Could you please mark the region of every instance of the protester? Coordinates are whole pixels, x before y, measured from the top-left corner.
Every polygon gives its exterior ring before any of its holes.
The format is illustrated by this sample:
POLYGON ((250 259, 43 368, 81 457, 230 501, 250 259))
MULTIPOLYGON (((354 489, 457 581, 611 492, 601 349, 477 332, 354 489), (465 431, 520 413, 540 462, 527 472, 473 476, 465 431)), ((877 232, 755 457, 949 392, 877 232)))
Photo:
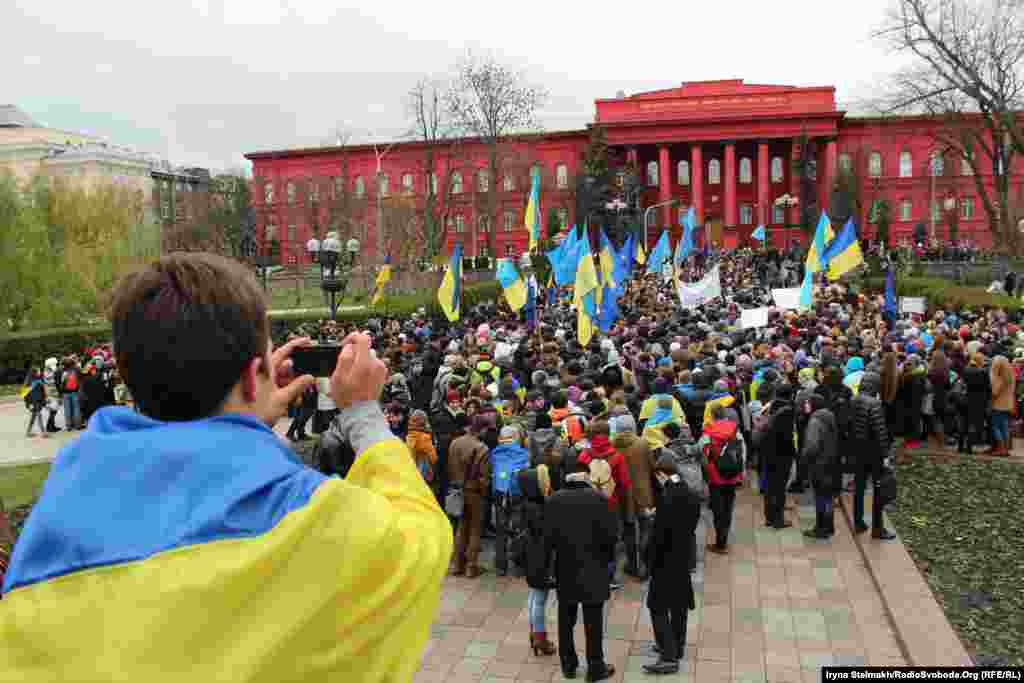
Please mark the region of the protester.
POLYGON ((994 445, 991 456, 1010 456, 1010 441, 1009 422, 1010 416, 1014 409, 1016 398, 1016 381, 1008 359, 1004 356, 1000 355, 995 357, 992 363, 990 374, 990 379, 992 395, 992 407, 991 422, 994 445))
POLYGON ((588 681, 599 681, 612 677, 616 670, 605 662, 603 647, 603 605, 610 597, 610 580, 608 568, 613 559, 617 537, 617 521, 608 501, 591 483, 589 466, 579 461, 574 472, 566 477, 565 486, 548 501, 545 512, 547 550, 554 554, 558 604, 559 654, 563 676, 574 679, 579 665, 573 633, 581 606, 583 614, 588 681))
POLYGON ((387 372, 362 333, 347 337, 329 386, 341 412, 337 421, 360 455, 345 480, 327 477, 300 464, 271 427, 315 378, 292 376, 290 357, 306 338, 273 350, 264 294, 250 273, 237 263, 208 253, 176 253, 162 258, 119 282, 110 307, 117 364, 140 410, 100 407, 82 436, 64 446, 20 535, 4 580, 0 632, 11 646, 0 649, 0 668, 10 680, 110 680, 155 680, 184 670, 198 680, 245 679, 255 681, 308 680, 409 680, 419 666, 440 601, 441 581, 452 551, 451 527, 401 441, 391 437, 377 402, 387 372), (74 648, 53 649, 54 642, 75 643, 74 648))
POLYGON ((804 535, 811 538, 828 539, 835 533, 833 506, 838 471, 839 429, 836 417, 829 408, 824 397, 818 394, 812 394, 807 409, 810 414, 802 449, 801 457, 807 464, 815 496, 816 521, 814 528, 804 531, 804 535))
POLYGON ((530 625, 530 645, 535 656, 549 656, 556 653, 556 648, 547 637, 546 610, 549 592, 553 585, 552 573, 553 567, 546 543, 545 504, 553 493, 547 466, 541 463, 536 468, 519 471, 520 488, 523 493, 523 527, 525 531, 525 572, 528 589, 528 610, 530 625))
POLYGON ((715 534, 715 543, 708 543, 708 550, 718 554, 728 554, 728 541, 732 523, 736 488, 743 480, 745 468, 745 447, 742 436, 739 432, 737 420, 728 418, 725 407, 716 404, 711 411, 712 422, 704 429, 704 434, 699 442, 706 460, 706 469, 710 494, 710 506, 713 514, 715 534))
MULTIPOLYGON (((855 484, 853 521, 856 533, 863 533, 869 528, 864 521, 864 499, 868 477, 876 486, 881 476, 883 465, 888 456, 891 444, 883 406, 878 397, 881 381, 881 377, 869 371, 862 379, 859 392, 852 405, 852 435, 858 456, 855 484)), ((884 527, 882 506, 878 495, 872 495, 872 537, 882 540, 892 540, 896 535, 884 527)))
POLYGON ((679 671, 679 663, 685 652, 687 625, 687 612, 696 606, 689 568, 694 560, 692 547, 688 540, 695 532, 700 516, 700 503, 689 491, 676 472, 676 459, 666 452, 659 459, 654 469, 660 492, 658 496, 657 509, 647 562, 651 577, 647 599, 656 643, 652 650, 659 655, 658 661, 643 667, 646 672, 654 674, 671 674, 679 671))
POLYGON ((484 522, 484 499, 490 494, 491 466, 488 447, 478 437, 486 427, 486 421, 479 416, 473 420, 471 431, 454 439, 450 445, 448 465, 450 486, 461 488, 464 498, 463 516, 459 523, 452 574, 456 576, 464 575, 471 579, 477 578, 484 570, 479 564, 481 538, 484 522))

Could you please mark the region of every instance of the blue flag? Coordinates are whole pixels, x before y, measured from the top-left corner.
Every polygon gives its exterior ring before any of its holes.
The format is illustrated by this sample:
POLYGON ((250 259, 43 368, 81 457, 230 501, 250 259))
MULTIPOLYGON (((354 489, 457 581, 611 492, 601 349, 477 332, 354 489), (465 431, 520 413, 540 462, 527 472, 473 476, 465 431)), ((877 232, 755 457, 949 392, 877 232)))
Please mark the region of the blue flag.
POLYGON ((535 277, 531 276, 528 282, 526 303, 524 309, 524 318, 527 324, 528 330, 533 330, 536 324, 536 307, 537 285, 535 277))
POLYGON ((666 229, 662 233, 654 249, 649 256, 647 260, 647 268, 646 273, 660 275, 664 266, 672 257, 672 251, 670 245, 668 231, 666 229))
POLYGON ((891 329, 894 326, 897 315, 897 304, 896 291, 895 270, 890 266, 888 270, 886 280, 883 311, 886 319, 891 329))
POLYGON ((559 246, 546 254, 551 264, 557 286, 561 287, 571 284, 575 281, 576 269, 583 241, 579 239, 574 225, 566 237, 559 246))
POLYGON ((755 229, 751 234, 751 238, 761 242, 765 241, 766 237, 766 233, 764 225, 758 225, 755 229))

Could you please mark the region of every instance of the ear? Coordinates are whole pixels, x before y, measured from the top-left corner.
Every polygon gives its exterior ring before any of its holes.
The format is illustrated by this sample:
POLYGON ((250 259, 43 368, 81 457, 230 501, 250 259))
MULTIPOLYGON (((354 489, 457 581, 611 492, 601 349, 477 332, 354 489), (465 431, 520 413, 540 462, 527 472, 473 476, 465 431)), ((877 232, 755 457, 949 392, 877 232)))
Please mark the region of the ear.
POLYGON ((242 398, 247 404, 256 401, 257 383, 257 378, 262 371, 263 359, 258 357, 252 359, 245 367, 241 378, 242 398))

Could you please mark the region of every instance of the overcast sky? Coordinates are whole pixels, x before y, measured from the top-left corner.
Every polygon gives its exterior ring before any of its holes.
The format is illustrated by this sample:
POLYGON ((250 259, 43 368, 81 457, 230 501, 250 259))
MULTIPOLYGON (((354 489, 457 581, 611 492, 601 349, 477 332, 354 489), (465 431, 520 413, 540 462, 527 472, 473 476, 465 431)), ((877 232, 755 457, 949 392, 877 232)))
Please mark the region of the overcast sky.
POLYGON ((243 153, 319 142, 339 123, 364 136, 391 137, 406 129, 403 96, 422 75, 445 77, 467 48, 491 53, 552 93, 541 119, 547 129, 576 128, 593 119, 593 99, 674 86, 688 80, 742 78, 751 83, 836 86, 840 104, 866 96, 895 67, 895 59, 869 38, 890 0, 849 2, 796 0, 609 4, 615 11, 600 13, 601 3, 423 1, 381 2, 366 6, 320 0, 188 0, 164 3, 60 0, 5 0, 0 15, 0 103, 16 103, 44 125, 94 133, 165 157, 174 163, 222 169, 243 164, 243 153))

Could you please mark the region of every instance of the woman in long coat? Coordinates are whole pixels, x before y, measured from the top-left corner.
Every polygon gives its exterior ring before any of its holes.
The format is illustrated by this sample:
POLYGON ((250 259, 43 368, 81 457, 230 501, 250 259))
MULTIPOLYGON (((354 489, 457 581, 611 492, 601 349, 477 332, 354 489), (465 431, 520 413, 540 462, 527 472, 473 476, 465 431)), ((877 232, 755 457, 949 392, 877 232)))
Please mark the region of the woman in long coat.
POLYGON ((695 530, 700 516, 700 504, 676 472, 676 462, 672 454, 664 454, 655 465, 655 475, 661 487, 647 561, 651 577, 647 601, 652 620, 659 658, 655 664, 645 665, 644 669, 651 673, 673 673, 678 671, 679 661, 685 650, 688 611, 696 608, 690 572, 693 546, 689 541, 695 530))

